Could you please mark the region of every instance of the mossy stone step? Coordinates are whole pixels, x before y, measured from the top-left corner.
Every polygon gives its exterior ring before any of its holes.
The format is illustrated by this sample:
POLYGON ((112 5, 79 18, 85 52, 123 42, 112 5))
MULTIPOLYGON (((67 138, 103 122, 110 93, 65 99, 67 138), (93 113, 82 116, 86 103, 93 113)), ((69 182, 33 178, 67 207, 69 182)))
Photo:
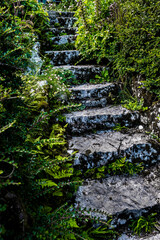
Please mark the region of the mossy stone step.
POLYGON ((78 111, 67 114, 65 114, 66 120, 67 125, 68 123, 68 132, 71 134, 81 134, 85 132, 93 132, 93 130, 104 129, 113 129, 118 123, 122 126, 129 127, 133 127, 139 124, 140 120, 140 116, 138 112, 133 112, 126 109, 119 105, 117 106, 113 106, 111 105, 103 108, 89 109, 81 111, 78 111))
POLYGON ((100 84, 85 84, 77 86, 74 86, 68 89, 72 93, 71 100, 77 103, 81 102, 84 105, 89 108, 90 107, 105 107, 107 104, 112 103, 116 100, 114 99, 118 99, 118 94, 120 90, 117 84, 115 83, 104 83, 100 84))
POLYGON ((48 11, 48 14, 50 18, 55 17, 74 17, 75 12, 71 12, 57 11, 48 11))
POLYGON ((47 30, 53 33, 53 35, 58 36, 63 35, 61 34, 70 35, 75 35, 77 30, 77 28, 72 27, 68 28, 61 27, 57 28, 50 28, 47 30))
MULTIPOLYGON (((107 178, 100 181, 96 180, 85 182, 87 183, 80 187, 76 194, 76 205, 82 209, 92 209, 89 213, 85 212, 87 214, 98 217, 103 220, 107 220, 107 215, 112 215, 113 223, 118 227, 126 224, 130 219, 137 218, 143 214, 141 213, 149 213, 149 211, 159 212, 160 208, 160 188, 154 184, 154 180, 148 179, 148 177, 138 176, 124 177, 126 176, 112 176, 107 178), (99 213, 92 211, 94 209, 103 212, 99 213)), ((157 177, 160 182, 160 177, 157 176, 157 177)))
POLYGON ((128 133, 123 133, 116 131, 101 132, 94 134, 87 134, 83 136, 72 137, 68 143, 69 152, 77 151, 75 163, 79 168, 85 170, 92 167, 99 167, 111 163, 116 160, 124 157, 128 160, 133 163, 138 163, 142 162, 145 164, 145 168, 155 164, 160 161, 160 150, 158 146, 151 142, 148 135, 142 133, 138 133, 136 129, 131 129, 126 132, 128 133))
POLYGON ((121 237, 118 238, 118 240, 160 240, 160 233, 152 232, 154 233, 147 234, 147 235, 143 237, 133 236, 129 236, 125 234, 122 234, 121 237))
POLYGON ((73 27, 74 23, 78 20, 76 18, 70 17, 52 17, 50 20, 50 27, 56 27, 54 28, 58 27, 56 28, 61 27, 69 28, 73 27))
POLYGON ((64 50, 62 51, 46 51, 45 54, 51 59, 51 63, 56 66, 60 66, 65 64, 66 65, 75 64, 79 59, 80 61, 79 52, 80 51, 72 50, 64 50))
POLYGON ((101 75, 101 72, 105 69, 107 69, 106 66, 92 65, 78 65, 76 66, 72 65, 68 66, 66 65, 62 65, 64 66, 53 67, 56 68, 61 68, 65 70, 70 70, 78 81, 81 82, 89 81, 90 79, 94 79, 96 75, 101 75))
POLYGON ((64 35, 62 36, 53 37, 49 40, 53 43, 51 44, 58 45, 66 44, 70 43, 74 43, 76 39, 77 35, 64 35))

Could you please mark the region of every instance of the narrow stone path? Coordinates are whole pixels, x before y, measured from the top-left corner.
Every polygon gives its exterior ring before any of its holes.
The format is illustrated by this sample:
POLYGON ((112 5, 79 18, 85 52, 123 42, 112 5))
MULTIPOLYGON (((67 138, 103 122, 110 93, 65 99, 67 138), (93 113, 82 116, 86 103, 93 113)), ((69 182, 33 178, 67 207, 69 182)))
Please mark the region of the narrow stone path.
MULTIPOLYGON (((65 115, 69 134, 68 141, 69 147, 68 151, 70 154, 77 151, 74 165, 83 172, 90 168, 104 166, 120 158, 125 157, 131 163, 143 163, 145 168, 145 174, 130 176, 125 175, 109 176, 100 180, 86 180, 83 186, 79 187, 76 197, 76 205, 82 208, 89 208, 101 211, 100 213, 91 213, 107 221, 107 214, 113 215, 113 224, 120 227, 127 224, 128 220, 134 217, 142 216, 140 214, 155 211, 160 212, 160 174, 158 162, 160 161, 160 149, 154 142, 150 141, 149 136, 139 130, 139 125, 141 125, 140 114, 137 112, 130 111, 124 108, 120 105, 115 105, 113 100, 117 97, 120 90, 118 86, 114 83, 95 84, 95 85, 87 83, 79 86, 74 86, 69 89, 72 93, 71 100, 76 103, 81 103, 85 106, 84 110, 71 113, 65 115), (122 130, 125 127, 123 131, 115 131, 116 126, 121 126, 122 130)), ((83 63, 83 65, 75 65, 76 62, 80 60, 79 51, 75 50, 70 50, 54 51, 48 47, 46 53, 50 58, 54 68, 61 68, 71 70, 77 79, 83 81, 88 81, 94 78, 96 74, 100 74, 105 67, 104 66, 90 65, 83 63)), ((50 31, 56 36, 52 38, 52 43, 61 46, 69 43, 73 43, 76 38, 76 29, 73 25, 75 22, 74 13, 68 12, 56 12, 50 11, 49 15, 51 22, 50 31)), ((119 240, 135 239, 141 239, 156 240, 160 239, 160 235, 155 232, 155 235, 143 238, 129 237, 123 234, 119 240)))

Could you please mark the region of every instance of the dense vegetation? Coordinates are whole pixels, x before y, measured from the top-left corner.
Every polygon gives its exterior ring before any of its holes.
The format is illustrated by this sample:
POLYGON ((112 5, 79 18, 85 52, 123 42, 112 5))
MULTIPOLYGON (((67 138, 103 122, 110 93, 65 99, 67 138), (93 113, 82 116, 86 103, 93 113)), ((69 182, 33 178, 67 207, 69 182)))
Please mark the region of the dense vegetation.
POLYGON ((0 160, 0 239, 62 239, 69 234, 74 239, 69 229, 78 227, 75 220, 74 210, 70 211, 70 206, 67 206, 67 194, 69 194, 68 179, 73 173, 71 159, 65 155, 66 143, 63 135, 65 130, 59 124, 55 122, 59 112, 66 108, 60 101, 60 95, 66 91, 65 85, 60 80, 61 78, 48 67, 44 67, 43 75, 33 74, 34 67, 30 60, 33 46, 41 32, 46 28, 48 23, 47 14, 43 9, 42 5, 38 4, 36 0, 18 1, 10 0, 5 0, 1 2, 0 11, 0 126, 0 160), (65 186, 65 200, 58 200, 64 193, 60 190, 65 186), (31 72, 27 73, 30 68, 31 72), (46 86, 46 78, 48 81, 46 86))
POLYGON ((122 1, 116 0, 97 0, 93 1, 89 0, 84 1, 80 0, 77 14, 79 27, 77 41, 76 43, 77 47, 81 52, 84 58, 92 59, 94 58, 97 62, 106 63, 110 66, 112 70, 111 74, 113 78, 121 81, 126 84, 140 80, 140 87, 144 87, 154 96, 154 100, 160 98, 160 78, 159 74, 160 70, 160 25, 160 6, 159 8, 160 1, 156 0, 149 0, 145 1, 141 0, 122 1))
MULTIPOLYGON (((24 0, 20 1, 14 0, 2 0, 0 6, 0 160, 0 239, 31 239, 96 239, 104 239, 104 235, 112 239, 115 232, 110 229, 103 228, 92 229, 88 217, 84 218, 79 210, 73 208, 72 203, 73 194, 81 180, 74 171, 72 164, 73 159, 66 154, 65 127, 57 122, 63 120, 62 111, 75 107, 66 105, 62 96, 68 94, 64 82, 69 79, 63 73, 53 71, 51 67, 44 64, 42 74, 34 71, 35 65, 30 61, 33 47, 37 40, 43 40, 48 35, 44 35, 48 24, 47 13, 36 0, 24 0)), ((112 76, 123 81, 129 82, 140 76, 144 87, 158 99, 160 95, 159 60, 159 34, 160 16, 159 1, 154 0, 142 1, 135 0, 127 1, 95 1, 87 0, 83 1, 79 0, 79 6, 77 12, 79 26, 79 35, 77 39, 77 46, 85 57, 109 64, 114 69, 112 76)), ((76 5, 74 0, 69 1, 63 0, 58 8, 76 10, 76 5)), ((116 173, 119 164, 123 163, 122 173, 134 168, 127 163, 118 161, 118 165, 111 166, 116 173)))

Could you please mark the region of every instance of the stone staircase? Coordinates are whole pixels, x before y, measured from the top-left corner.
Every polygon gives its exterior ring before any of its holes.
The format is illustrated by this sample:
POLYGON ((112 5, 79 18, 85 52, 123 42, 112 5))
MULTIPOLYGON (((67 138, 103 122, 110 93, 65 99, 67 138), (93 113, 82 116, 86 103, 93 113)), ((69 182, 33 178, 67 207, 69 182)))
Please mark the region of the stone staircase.
MULTIPOLYGON (((158 164, 160 160, 160 150, 158 145, 153 141, 138 127, 142 125, 139 112, 130 111, 119 105, 114 105, 114 99, 118 96, 119 88, 115 83, 93 84, 86 83, 86 84, 74 86, 69 89, 72 94, 70 99, 76 103, 81 103, 85 106, 84 110, 74 112, 65 114, 68 125, 68 153, 71 154, 77 150, 74 164, 76 169, 80 169, 82 173, 91 168, 97 168, 112 163, 116 160, 125 157, 130 163, 143 163, 145 171, 139 175, 137 174, 133 176, 121 175, 111 176, 107 175, 104 179, 98 180, 94 180, 86 179, 83 185, 79 187, 74 204, 82 208, 94 209, 100 211, 90 213, 94 216, 97 216, 104 220, 107 220, 107 214, 112 215, 113 219, 112 224, 118 227, 124 227, 131 218, 137 218, 143 214, 141 213, 160 212, 160 173, 158 164), (118 126, 124 131, 116 131, 114 130, 118 126)), ((76 50, 70 50, 54 51, 50 48, 45 52, 51 60, 54 68, 59 68, 71 70, 77 79, 84 82, 94 78, 96 74, 100 74, 105 67, 104 66, 90 65, 85 64, 81 65, 75 65, 80 59, 80 53, 76 50)), ((53 44, 62 45, 75 42, 76 37, 76 29, 73 25, 76 20, 73 13, 69 12, 56 12, 50 11, 49 15, 51 22, 50 31, 56 36, 52 38, 53 44)), ((146 239, 151 240, 156 239, 160 239, 160 234, 156 234, 147 238, 133 238, 123 234, 119 240, 132 239, 146 239)))

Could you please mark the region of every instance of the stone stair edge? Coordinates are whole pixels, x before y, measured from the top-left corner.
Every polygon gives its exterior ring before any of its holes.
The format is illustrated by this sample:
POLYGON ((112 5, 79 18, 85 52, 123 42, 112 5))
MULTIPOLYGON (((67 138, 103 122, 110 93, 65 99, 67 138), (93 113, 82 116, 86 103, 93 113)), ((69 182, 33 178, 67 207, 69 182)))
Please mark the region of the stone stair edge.
POLYGON ((56 38, 66 38, 73 37, 77 37, 77 34, 71 34, 67 35, 57 36, 51 38, 51 40, 54 40, 56 38))
MULTIPOLYGON (((73 65, 67 66, 69 65, 63 65, 59 67, 58 65, 57 68, 74 68, 78 69, 85 68, 104 68, 109 69, 104 65, 96 65, 98 64, 93 65, 89 65, 85 64, 87 65, 73 65)), ((57 66, 53 67, 56 68, 56 67, 57 66)))
POLYGON ((54 50, 56 51, 52 50, 54 51, 50 50, 49 51, 45 51, 45 54, 50 54, 59 53, 63 53, 67 52, 65 53, 78 52, 79 54, 79 51, 77 50, 58 50, 60 51, 54 50))
POLYGON ((160 233, 156 232, 157 233, 154 232, 152 233, 151 233, 145 236, 141 237, 136 236, 132 235, 132 236, 127 234, 123 234, 117 239, 120 240, 160 240, 160 233))
POLYGON ((77 28, 71 27, 66 28, 68 27, 56 27, 58 28, 53 27, 51 28, 50 28, 46 31, 49 31, 53 33, 54 35, 54 36, 58 37, 59 36, 64 36, 62 35, 60 34, 71 35, 76 35, 77 33, 77 28))
POLYGON ((68 125, 68 130, 73 134, 78 134, 87 132, 93 132, 93 130, 97 130, 108 129, 108 130, 112 129, 117 126, 118 122, 121 126, 130 128, 138 124, 140 124, 140 116, 138 112, 132 112, 129 110, 124 108, 120 105, 115 106, 109 105, 109 106, 101 108, 86 109, 81 111, 77 111, 70 113, 64 114, 65 118, 66 118, 66 122, 68 125))
POLYGON ((131 113, 131 114, 133 113, 137 113, 135 114, 139 115, 139 112, 137 111, 132 111, 125 108, 120 104, 118 105, 109 104, 111 105, 106 106, 102 108, 93 109, 81 110, 70 113, 64 114, 69 117, 70 116, 88 116, 105 115, 115 115, 131 113))
POLYGON ((160 210, 160 189, 158 189, 156 185, 154 188, 154 180, 151 180, 150 175, 145 177, 136 175, 134 176, 110 176, 104 179, 100 180, 91 180, 86 182, 86 184, 79 187, 76 197, 76 201, 75 205, 77 205, 83 209, 92 209, 90 214, 93 216, 100 217, 101 220, 107 220, 107 215, 113 216, 113 224, 121 226, 126 224, 128 220, 132 217, 138 218, 144 213, 148 213, 153 210, 159 212, 160 210), (97 213, 93 212, 93 208, 94 209, 98 210, 97 213))
POLYGON ((74 165, 82 166, 82 168, 89 168, 94 167, 103 166, 116 160, 122 158, 126 157, 129 162, 141 162, 145 164, 144 166, 147 167, 155 164, 160 162, 160 151, 155 143, 151 142, 149 135, 146 134, 137 130, 137 128, 132 128, 125 132, 111 131, 99 131, 96 133, 86 133, 80 136, 72 136, 68 141, 68 148, 70 153, 77 151, 74 165))
POLYGON ((55 19, 60 20, 62 19, 63 20, 71 20, 75 22, 77 19, 78 18, 73 17, 69 17, 57 16, 59 17, 55 16, 50 19, 50 23, 52 23, 52 21, 57 20, 55 19))
POLYGON ((74 86, 70 87, 69 89, 70 91, 75 90, 79 90, 77 91, 82 90, 88 90, 97 89, 101 89, 101 88, 117 84, 113 82, 105 82, 103 83, 97 83, 93 84, 87 83, 74 86))
POLYGON ((56 14, 75 14, 75 11, 56 11, 51 10, 47 12, 49 13, 48 14, 52 15, 53 13, 53 15, 56 14))

